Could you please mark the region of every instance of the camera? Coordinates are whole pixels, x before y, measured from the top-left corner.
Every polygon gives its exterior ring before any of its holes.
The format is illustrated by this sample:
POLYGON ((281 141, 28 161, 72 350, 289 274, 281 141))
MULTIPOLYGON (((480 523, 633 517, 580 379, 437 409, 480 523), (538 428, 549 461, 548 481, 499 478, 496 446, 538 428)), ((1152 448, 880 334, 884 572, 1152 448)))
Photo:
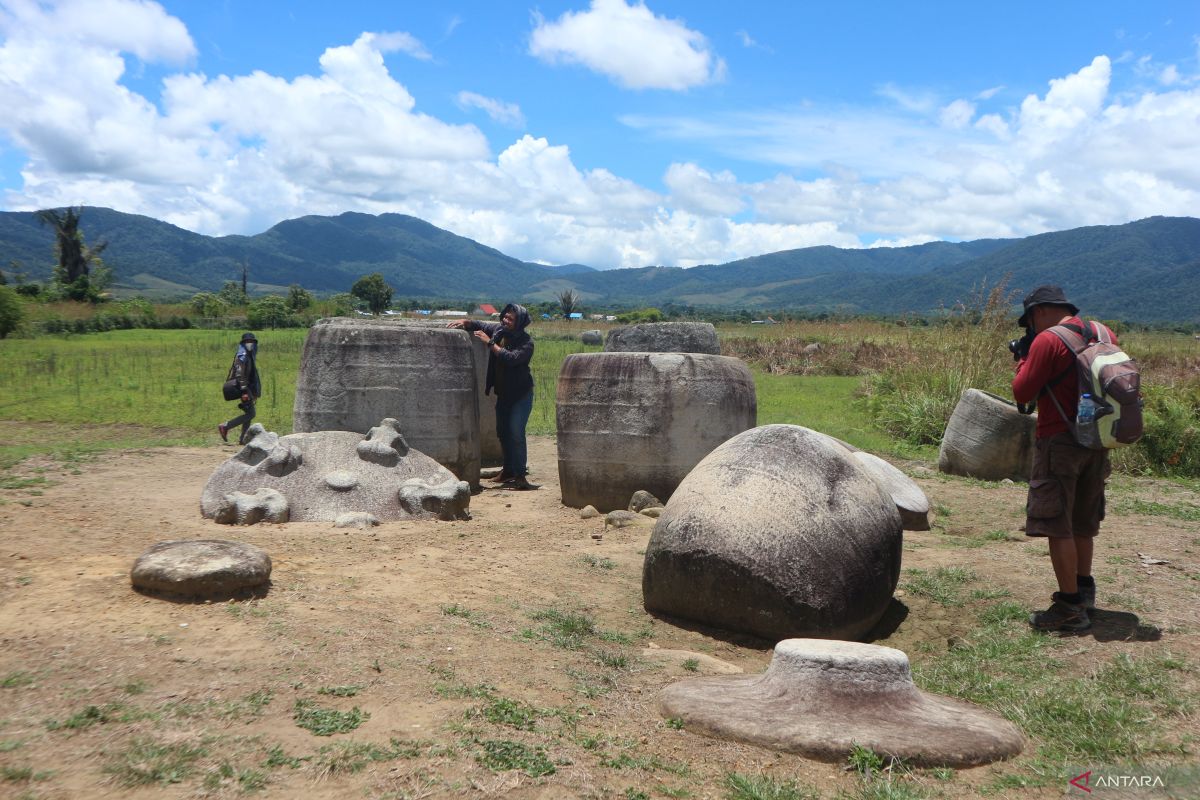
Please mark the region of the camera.
POLYGON ((1024 336, 1019 339, 1011 340, 1008 344, 1008 349, 1013 355, 1014 361, 1019 361, 1027 356, 1033 341, 1035 334, 1032 328, 1026 327, 1024 336))

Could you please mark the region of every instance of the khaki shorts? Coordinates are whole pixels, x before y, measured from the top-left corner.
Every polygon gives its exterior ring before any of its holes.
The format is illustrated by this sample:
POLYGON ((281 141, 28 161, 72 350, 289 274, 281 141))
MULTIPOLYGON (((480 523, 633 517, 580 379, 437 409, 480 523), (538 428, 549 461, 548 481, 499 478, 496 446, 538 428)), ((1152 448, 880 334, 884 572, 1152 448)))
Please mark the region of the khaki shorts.
POLYGON ((1068 431, 1036 442, 1027 502, 1026 535, 1038 537, 1095 537, 1105 514, 1105 483, 1111 471, 1107 451, 1090 449, 1079 446, 1068 431))

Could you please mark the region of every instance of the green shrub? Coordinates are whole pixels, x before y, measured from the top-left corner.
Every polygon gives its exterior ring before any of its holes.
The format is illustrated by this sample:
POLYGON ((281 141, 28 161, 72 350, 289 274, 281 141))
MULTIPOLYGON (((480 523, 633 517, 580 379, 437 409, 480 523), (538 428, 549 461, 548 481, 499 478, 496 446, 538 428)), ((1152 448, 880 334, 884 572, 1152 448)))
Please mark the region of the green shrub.
POLYGON ((0 286, 0 339, 5 338, 17 329, 24 317, 24 306, 18 295, 17 291, 7 286, 0 286))

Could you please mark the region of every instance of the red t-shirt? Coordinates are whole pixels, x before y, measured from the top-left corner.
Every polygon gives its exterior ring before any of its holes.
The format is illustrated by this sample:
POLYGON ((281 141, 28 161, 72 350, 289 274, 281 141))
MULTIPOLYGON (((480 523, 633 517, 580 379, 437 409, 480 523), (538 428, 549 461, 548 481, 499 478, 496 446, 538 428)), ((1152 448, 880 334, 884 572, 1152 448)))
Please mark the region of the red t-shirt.
MULTIPOLYGON (((1014 399, 1020 403, 1028 403, 1038 398, 1037 438, 1046 438, 1069 430, 1069 424, 1049 397, 1039 396, 1047 383, 1065 372, 1068 373, 1051 390, 1067 416, 1073 419, 1077 411, 1078 395, 1078 381, 1075 374, 1075 356, 1057 335, 1048 330, 1036 335, 1027 357, 1018 363, 1012 385, 1014 399)), ((1082 320, 1075 315, 1059 323, 1084 327, 1082 320)), ((1117 337, 1111 330, 1099 323, 1093 323, 1108 332, 1112 342, 1117 344, 1117 337)))

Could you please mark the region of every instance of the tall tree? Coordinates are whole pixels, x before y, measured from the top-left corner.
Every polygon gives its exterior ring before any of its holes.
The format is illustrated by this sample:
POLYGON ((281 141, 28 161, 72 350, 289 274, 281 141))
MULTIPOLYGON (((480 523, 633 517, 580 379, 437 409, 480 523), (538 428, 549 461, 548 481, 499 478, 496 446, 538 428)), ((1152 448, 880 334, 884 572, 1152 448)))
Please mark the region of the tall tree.
POLYGON ((87 246, 79 226, 81 218, 82 208, 66 208, 61 212, 55 209, 45 209, 37 212, 38 219, 44 224, 48 225, 54 230, 56 238, 55 248, 59 264, 55 267, 55 279, 65 287, 76 283, 81 278, 88 278, 91 264, 102 265, 99 256, 107 246, 107 241, 92 247, 87 246))
POLYGON ((566 289, 557 295, 558 303, 562 311, 563 317, 569 319, 571 313, 575 312, 579 306, 581 299, 578 293, 571 289, 566 289))

